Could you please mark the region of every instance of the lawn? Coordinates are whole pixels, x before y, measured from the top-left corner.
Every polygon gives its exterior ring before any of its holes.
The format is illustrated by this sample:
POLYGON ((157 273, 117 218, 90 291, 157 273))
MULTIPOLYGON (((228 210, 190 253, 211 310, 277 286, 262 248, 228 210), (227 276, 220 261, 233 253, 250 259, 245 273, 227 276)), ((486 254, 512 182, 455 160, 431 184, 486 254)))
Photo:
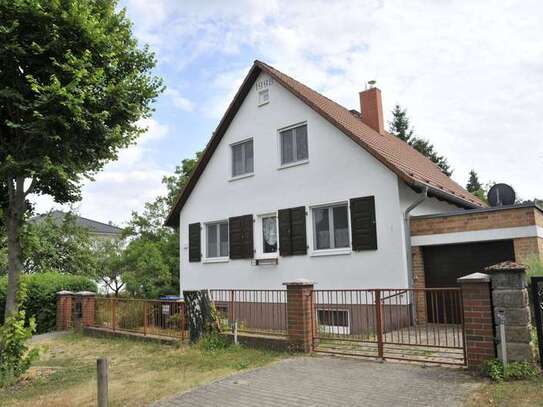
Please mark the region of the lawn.
POLYGON ((541 377, 525 380, 496 383, 488 383, 482 386, 473 396, 468 404, 469 407, 488 407, 486 406, 505 407, 513 406, 518 407, 528 407, 543 406, 543 377, 541 377))
POLYGON ((41 349, 41 357, 19 383, 7 389, 0 390, 0 398, 2 406, 96 406, 96 358, 104 356, 110 359, 109 378, 110 405, 115 406, 143 406, 150 402, 182 392, 199 385, 204 384, 244 369, 259 367, 287 356, 281 353, 251 349, 234 346, 212 351, 206 350, 200 345, 190 346, 186 345, 178 346, 164 345, 117 338, 93 338, 71 333, 67 335, 43 339, 32 345, 41 349))

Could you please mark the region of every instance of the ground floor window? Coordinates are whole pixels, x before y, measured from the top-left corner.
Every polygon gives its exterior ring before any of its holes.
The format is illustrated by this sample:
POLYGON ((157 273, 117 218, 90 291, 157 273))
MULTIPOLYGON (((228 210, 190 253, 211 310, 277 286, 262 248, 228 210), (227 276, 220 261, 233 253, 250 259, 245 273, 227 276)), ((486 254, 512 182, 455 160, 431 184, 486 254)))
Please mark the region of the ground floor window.
POLYGON ((277 216, 274 212, 270 214, 260 215, 257 223, 256 242, 257 258, 273 258, 277 257, 278 249, 278 235, 277 216))
POLYGON ((229 254, 229 238, 228 221, 223 221, 221 222, 210 223, 206 225, 206 258, 212 258, 227 257, 229 254))
POLYGON ((322 250, 340 248, 346 248, 350 246, 349 237, 349 229, 348 208, 347 204, 313 208, 313 226, 314 250, 322 250))

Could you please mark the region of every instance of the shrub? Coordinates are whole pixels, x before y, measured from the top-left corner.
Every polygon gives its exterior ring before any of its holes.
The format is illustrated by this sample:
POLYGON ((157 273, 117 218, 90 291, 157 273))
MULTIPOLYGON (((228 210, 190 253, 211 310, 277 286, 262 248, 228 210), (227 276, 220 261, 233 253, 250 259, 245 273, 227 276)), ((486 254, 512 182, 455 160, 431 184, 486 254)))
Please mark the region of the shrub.
POLYGON ((527 273, 528 277, 537 276, 543 276, 543 262, 538 255, 533 254, 533 255, 528 256, 528 257, 525 262, 527 270, 527 273))
POLYGON ((521 380, 538 376, 540 373, 539 369, 533 364, 526 362, 509 362, 505 368, 501 360, 494 359, 487 362, 486 363, 483 368, 484 373, 492 380, 498 382, 506 380, 521 380))
POLYGON ((213 334, 202 337, 199 343, 203 350, 212 352, 224 349, 229 346, 227 342, 224 337, 217 333, 213 333, 213 334))
POLYGON ((10 316, 0 328, 0 387, 10 384, 30 367, 32 361, 38 357, 38 350, 34 349, 29 351, 26 342, 32 335, 36 328, 35 322, 33 318, 29 318, 29 324, 25 328, 25 311, 21 311, 10 316))
MULTIPOLYGON (((26 309, 26 324, 28 325, 30 318, 34 318, 36 325, 36 333, 42 333, 54 330, 56 323, 56 293, 62 290, 75 291, 97 291, 96 283, 84 276, 78 276, 53 272, 40 273, 25 275, 21 276, 21 284, 24 288, 26 298, 22 300, 21 308, 26 309)), ((3 323, 7 280, 7 276, 0 277, 0 324, 3 323)))

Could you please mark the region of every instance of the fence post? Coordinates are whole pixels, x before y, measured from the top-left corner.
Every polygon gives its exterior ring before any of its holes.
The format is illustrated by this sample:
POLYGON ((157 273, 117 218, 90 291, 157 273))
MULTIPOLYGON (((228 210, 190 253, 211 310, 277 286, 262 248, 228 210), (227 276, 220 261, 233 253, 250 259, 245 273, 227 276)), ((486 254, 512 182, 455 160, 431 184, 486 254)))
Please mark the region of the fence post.
POLYGON ((58 291, 57 294, 57 304, 56 325, 56 329, 59 331, 66 330, 72 327, 72 317, 73 297, 74 293, 70 291, 58 291))
POLYGON ((114 332, 116 329, 116 299, 112 299, 112 328, 114 332))
POLYGON ((148 335, 147 334, 148 316, 148 305, 147 301, 144 300, 144 336, 148 335))
POLYGON ((495 358, 496 352, 493 322, 493 317, 490 284, 490 278, 487 274, 479 273, 474 273, 469 275, 462 277, 457 280, 461 287, 463 308, 464 334, 464 342, 466 358, 466 363, 469 368, 478 368, 482 366, 485 361, 495 358))
POLYGON ((97 361, 97 403, 98 407, 108 407, 108 362, 106 358, 98 358, 97 361))
POLYGON ((81 327, 87 327, 95 325, 96 301, 96 293, 89 291, 83 291, 75 293, 77 301, 81 303, 81 327))
POLYGON ((384 358, 383 327, 382 311, 381 290, 375 289, 375 295, 376 327, 376 331, 378 346, 378 355, 380 358, 384 358))
POLYGON ((314 325, 313 320, 315 316, 313 300, 313 293, 314 283, 303 279, 283 283, 287 288, 287 336, 290 347, 293 351, 310 352, 313 350, 313 329, 314 325))
POLYGON ((235 321, 235 314, 234 310, 235 302, 234 304, 235 298, 234 299, 235 293, 235 292, 236 291, 232 290, 230 292, 230 317, 231 315, 230 321, 233 322, 235 321))

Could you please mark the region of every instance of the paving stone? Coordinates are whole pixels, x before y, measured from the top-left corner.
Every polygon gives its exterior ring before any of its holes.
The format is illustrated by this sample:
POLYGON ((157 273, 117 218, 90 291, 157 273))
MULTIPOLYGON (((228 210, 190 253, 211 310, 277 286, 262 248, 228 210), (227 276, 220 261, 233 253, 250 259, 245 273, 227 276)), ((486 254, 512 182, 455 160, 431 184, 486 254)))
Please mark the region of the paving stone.
POLYGON ((455 368, 433 367, 391 362, 380 363, 363 359, 320 357, 297 357, 279 362, 263 368, 237 374, 154 404, 155 407, 210 406, 235 407, 256 406, 260 407, 277 406, 287 407, 308 406, 318 407, 325 406, 370 406, 374 407, 395 406, 462 406, 469 393, 478 387, 480 383, 461 369, 455 368))

